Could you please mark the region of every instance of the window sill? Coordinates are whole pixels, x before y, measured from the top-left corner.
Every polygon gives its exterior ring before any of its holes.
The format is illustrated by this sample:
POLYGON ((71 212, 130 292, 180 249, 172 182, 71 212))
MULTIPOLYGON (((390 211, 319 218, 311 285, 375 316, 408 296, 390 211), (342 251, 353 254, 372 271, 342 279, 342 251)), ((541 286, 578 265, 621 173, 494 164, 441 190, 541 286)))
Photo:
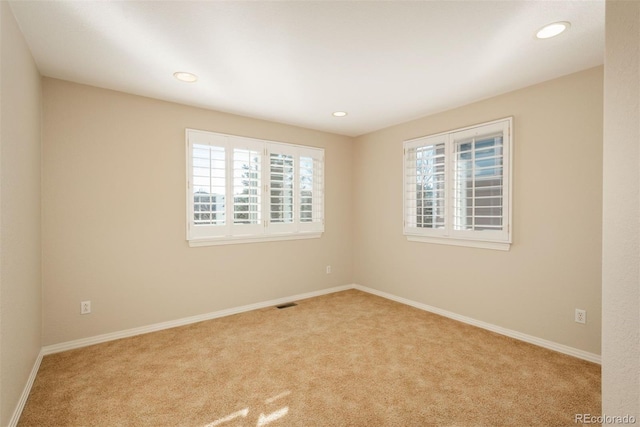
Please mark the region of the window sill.
POLYGON ((448 245, 469 247, 505 251, 509 251, 510 249, 511 243, 507 242, 483 241, 444 237, 421 236, 411 235, 407 235, 407 240, 415 242, 439 244, 448 245))
POLYGON ((266 242, 291 240, 295 240, 319 238, 322 236, 322 232, 305 232, 301 233, 295 233, 275 235, 249 236, 226 236, 213 238, 209 238, 188 240, 189 247, 215 246, 220 245, 240 244, 266 242))

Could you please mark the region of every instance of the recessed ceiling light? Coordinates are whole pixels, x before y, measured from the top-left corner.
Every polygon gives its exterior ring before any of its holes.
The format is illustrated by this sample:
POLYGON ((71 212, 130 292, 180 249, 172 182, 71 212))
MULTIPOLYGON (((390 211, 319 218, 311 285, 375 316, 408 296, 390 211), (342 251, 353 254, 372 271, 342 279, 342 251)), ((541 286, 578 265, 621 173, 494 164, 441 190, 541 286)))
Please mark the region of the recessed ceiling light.
POLYGON ((337 111, 332 113, 332 115, 335 117, 343 117, 347 115, 347 112, 341 111, 337 111))
POLYGON ((545 39, 557 36, 566 30, 570 27, 570 23, 565 21, 557 22, 547 25, 542 28, 536 33, 536 37, 540 39, 545 39))
POLYGON ((187 72, 175 72, 173 75, 176 79, 183 82, 192 83, 197 81, 198 80, 197 76, 191 73, 187 72))

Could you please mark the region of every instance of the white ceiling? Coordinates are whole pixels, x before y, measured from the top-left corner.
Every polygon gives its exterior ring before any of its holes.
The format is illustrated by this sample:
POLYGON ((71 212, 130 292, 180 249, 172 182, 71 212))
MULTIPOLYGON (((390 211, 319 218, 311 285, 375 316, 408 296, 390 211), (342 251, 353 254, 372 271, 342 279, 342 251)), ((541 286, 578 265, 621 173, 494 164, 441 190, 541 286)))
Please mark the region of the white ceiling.
POLYGON ((604 49, 604 1, 549 1, 389 1, 385 2, 339 1, 12 1, 11 6, 42 75, 201 107, 352 136, 365 133, 602 64, 604 49), (571 21, 571 30, 555 38, 540 41, 533 36, 541 26, 556 21, 571 21), (176 81, 172 75, 176 71, 189 71, 199 76, 199 82, 190 84, 176 81), (330 114, 337 110, 348 111, 348 117, 336 118, 330 114))

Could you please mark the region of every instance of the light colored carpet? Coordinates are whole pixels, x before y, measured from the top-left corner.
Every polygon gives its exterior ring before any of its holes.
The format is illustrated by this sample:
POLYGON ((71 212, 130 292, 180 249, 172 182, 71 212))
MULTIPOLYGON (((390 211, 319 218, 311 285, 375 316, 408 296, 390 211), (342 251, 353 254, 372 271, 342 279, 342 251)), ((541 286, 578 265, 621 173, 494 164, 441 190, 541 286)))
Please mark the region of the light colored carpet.
POLYGON ((56 354, 45 357, 18 425, 22 426, 465 426, 575 426, 574 414, 601 414, 600 366, 550 351, 356 290, 351 290, 301 301, 298 306, 285 309, 268 308, 56 354))

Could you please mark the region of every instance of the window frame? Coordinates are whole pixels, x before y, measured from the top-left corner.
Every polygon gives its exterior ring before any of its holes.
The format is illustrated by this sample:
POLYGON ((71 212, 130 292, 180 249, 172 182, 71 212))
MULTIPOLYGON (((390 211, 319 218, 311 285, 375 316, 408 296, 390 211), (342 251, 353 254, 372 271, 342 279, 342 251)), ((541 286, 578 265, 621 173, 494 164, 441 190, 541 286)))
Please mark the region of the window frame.
POLYGON ((491 249, 508 251, 512 242, 512 235, 513 145, 513 116, 407 140, 403 142, 403 233, 410 241, 491 249), (501 217, 502 229, 498 231, 460 230, 454 229, 454 194, 461 182, 456 177, 456 145, 461 143, 471 137, 502 133, 502 194, 501 217), (410 175, 411 168, 418 168, 410 163, 417 161, 417 156, 414 160, 409 159, 411 150, 421 147, 429 147, 444 143, 444 228, 418 227, 417 220, 412 220, 412 215, 418 217, 418 210, 416 182, 418 174, 410 175))
MULTIPOLYGON (((324 149, 319 148, 187 128, 185 131, 186 149, 186 239, 191 247, 272 241, 320 238, 324 230, 324 149), (195 224, 195 203, 194 164, 194 145, 205 145, 222 148, 224 153, 224 202, 225 222, 220 225, 195 224), (234 161, 237 150, 251 150, 259 156, 258 186, 256 190, 256 197, 260 200, 257 212, 259 224, 238 224, 234 219, 236 195, 233 190, 238 178, 234 171, 234 161), (293 223, 279 224, 271 221, 271 153, 292 155, 294 160, 293 181, 293 223), (312 213, 310 220, 302 222, 300 214, 301 208, 301 196, 298 192, 300 185, 300 157, 313 158, 312 197, 315 209, 312 213)), ((213 167, 211 162, 208 168, 210 174, 213 167)), ((206 193, 213 198, 214 194, 206 193)))

